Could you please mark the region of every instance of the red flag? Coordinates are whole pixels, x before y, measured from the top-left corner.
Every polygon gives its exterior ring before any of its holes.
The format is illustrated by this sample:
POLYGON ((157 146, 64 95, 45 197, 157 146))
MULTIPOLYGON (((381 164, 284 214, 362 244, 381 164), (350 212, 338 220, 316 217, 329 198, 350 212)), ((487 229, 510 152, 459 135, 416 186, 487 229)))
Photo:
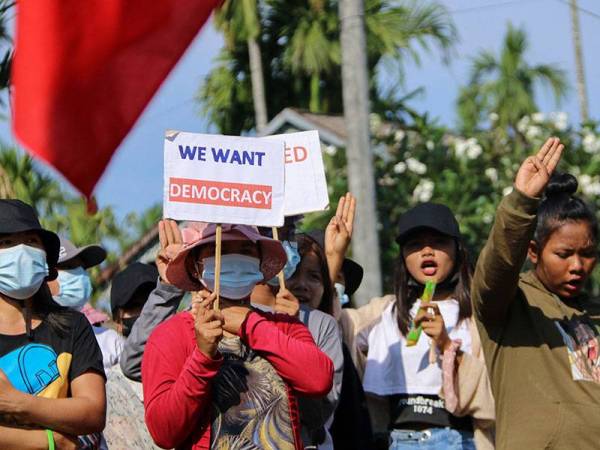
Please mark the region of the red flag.
POLYGON ((220 0, 24 0, 18 2, 15 57, 12 74, 13 94, 13 131, 27 149, 56 168, 88 198, 116 149, 132 127, 160 85, 196 35, 220 0))

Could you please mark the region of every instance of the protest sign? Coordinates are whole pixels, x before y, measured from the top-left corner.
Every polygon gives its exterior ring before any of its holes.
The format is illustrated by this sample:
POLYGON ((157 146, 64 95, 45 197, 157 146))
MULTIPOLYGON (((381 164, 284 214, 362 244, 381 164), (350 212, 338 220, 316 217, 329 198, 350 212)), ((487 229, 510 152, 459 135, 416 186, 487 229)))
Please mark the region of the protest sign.
POLYGON ((307 131, 268 136, 264 140, 285 141, 285 188, 284 215, 289 216, 328 209, 329 199, 318 131, 307 131))
POLYGON ((284 139, 270 139, 201 134, 177 131, 167 131, 164 143, 164 217, 181 220, 192 220, 216 223, 229 223, 262 226, 283 226, 284 188, 284 139))

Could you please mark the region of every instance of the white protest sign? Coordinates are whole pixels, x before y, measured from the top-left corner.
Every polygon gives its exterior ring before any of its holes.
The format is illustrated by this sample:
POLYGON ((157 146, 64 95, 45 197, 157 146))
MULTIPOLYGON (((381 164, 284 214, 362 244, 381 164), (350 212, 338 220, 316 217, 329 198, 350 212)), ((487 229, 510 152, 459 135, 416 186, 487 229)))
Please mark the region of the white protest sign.
POLYGON ((285 188, 284 215, 288 216, 324 210, 329 206, 329 199, 318 131, 306 131, 269 136, 265 137, 266 140, 285 140, 285 188))
POLYGON ((263 226, 282 226, 284 221, 283 211, 284 193, 284 141, 280 139, 267 140, 256 138, 201 134, 177 131, 166 131, 164 145, 164 193, 163 210, 164 217, 180 220, 191 220, 218 223, 227 223, 263 226))

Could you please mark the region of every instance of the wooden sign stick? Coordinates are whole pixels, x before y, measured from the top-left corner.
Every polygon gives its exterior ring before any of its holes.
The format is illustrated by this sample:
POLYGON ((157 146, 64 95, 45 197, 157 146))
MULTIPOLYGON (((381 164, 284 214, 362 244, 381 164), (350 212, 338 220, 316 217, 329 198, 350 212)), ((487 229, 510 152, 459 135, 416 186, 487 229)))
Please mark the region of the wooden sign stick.
POLYGON ((214 309, 218 311, 220 309, 219 305, 220 291, 220 283, 221 261, 222 233, 222 225, 217 223, 216 228, 215 256, 215 285, 214 290, 216 295, 216 299, 214 305, 214 309))
MULTIPOLYGON (((280 289, 285 289, 285 279, 284 274, 282 269, 278 274, 280 289)), ((278 231, 278 227, 272 227, 272 231, 273 239, 280 241, 279 240, 278 231)))

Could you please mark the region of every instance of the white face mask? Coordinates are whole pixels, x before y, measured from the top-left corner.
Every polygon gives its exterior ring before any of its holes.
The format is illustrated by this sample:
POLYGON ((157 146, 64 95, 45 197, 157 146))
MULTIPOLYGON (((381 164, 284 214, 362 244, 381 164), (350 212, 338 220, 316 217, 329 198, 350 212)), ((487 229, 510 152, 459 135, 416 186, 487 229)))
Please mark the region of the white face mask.
MULTIPOLYGON (((257 283, 263 280, 263 275, 260 269, 260 260, 254 257, 238 254, 224 254, 221 259, 220 288, 220 292, 223 297, 230 299, 243 299, 249 296, 257 283)), ((210 291, 214 291, 215 275, 215 257, 207 257, 202 260, 203 268, 202 276, 200 280, 210 291)))
POLYGON ((14 299, 23 300, 29 298, 37 292, 49 273, 46 257, 46 253, 44 250, 23 244, 21 244, 8 248, 0 249, 0 292, 14 299))
POLYGON ((56 302, 63 306, 79 310, 83 307, 92 294, 92 287, 89 275, 83 267, 79 267, 69 270, 59 270, 58 275, 59 293, 53 297, 56 302))
POLYGON ((342 306, 350 302, 348 295, 345 292, 345 285, 344 285, 340 283, 336 283, 334 284, 337 294, 338 298, 342 306))

